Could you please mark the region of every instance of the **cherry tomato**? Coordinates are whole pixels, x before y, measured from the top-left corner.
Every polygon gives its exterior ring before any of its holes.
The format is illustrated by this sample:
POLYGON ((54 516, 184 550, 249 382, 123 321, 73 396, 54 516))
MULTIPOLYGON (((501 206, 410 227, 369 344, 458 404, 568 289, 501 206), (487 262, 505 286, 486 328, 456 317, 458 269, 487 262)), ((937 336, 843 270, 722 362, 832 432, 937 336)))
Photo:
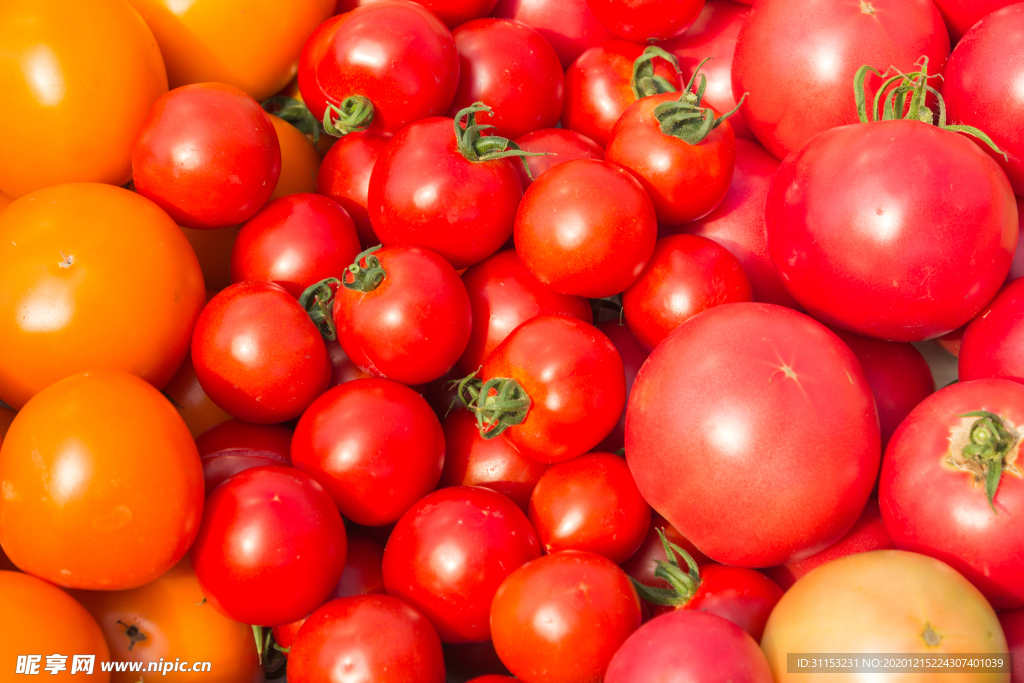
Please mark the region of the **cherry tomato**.
POLYGON ((1017 663, 1024 661, 1024 609, 1003 611, 998 615, 1008 646, 1008 651, 1012 653, 1014 658, 1013 672, 1010 679, 1010 683, 1024 683, 1024 667, 1017 663))
POLYGON ((380 243, 371 225, 368 209, 368 195, 371 173, 378 157, 390 138, 368 130, 348 134, 334 144, 323 159, 317 179, 317 192, 336 200, 348 213, 354 222, 362 247, 367 248, 380 243))
POLYGON ((1023 341, 1021 321, 1024 316, 1024 280, 1015 280, 1005 287, 967 326, 963 333, 958 365, 960 381, 997 377, 1024 381, 1024 365, 1019 357, 1023 341))
POLYGON ((600 22, 620 38, 639 43, 656 41, 674 37, 682 33, 696 21, 704 5, 704 0, 587 0, 588 6, 600 22))
POLYGON ((614 37, 610 31, 600 24, 587 5, 586 0, 498 0, 493 12, 492 16, 514 19, 534 28, 552 45, 559 57, 563 69, 567 69, 583 51, 603 41, 614 37))
POLYGON ((665 534, 667 540, 686 551, 697 564, 702 566, 711 562, 709 558, 702 554, 689 540, 684 537, 660 515, 654 511, 648 532, 635 554, 625 562, 621 563, 622 569, 634 579, 644 585, 653 588, 667 589, 671 585, 662 578, 655 576, 658 561, 667 562, 668 558, 658 530, 665 534))
POLYGON ((276 131, 281 152, 281 171, 275 188, 269 199, 273 200, 291 194, 316 192, 318 171, 321 161, 319 153, 308 138, 294 126, 278 117, 273 115, 269 117, 276 131))
POLYGON ((205 595, 219 612, 242 623, 272 626, 290 623, 310 613, 328 597, 340 578, 345 564, 347 543, 343 522, 326 491, 308 475, 289 467, 265 466, 245 470, 232 477, 214 491, 207 500, 199 533, 191 550, 191 560, 205 595))
POLYGON ((561 128, 548 128, 534 131, 518 138, 516 142, 523 151, 544 155, 523 157, 533 177, 528 176, 521 165, 516 165, 524 190, 532 184, 533 179, 552 166, 576 159, 589 159, 604 160, 604 149, 591 139, 577 132, 561 128))
POLYGON ((328 491, 346 518, 363 525, 378 526, 395 522, 413 504, 436 487, 443 467, 445 447, 442 427, 426 401, 412 390, 394 381, 382 379, 358 379, 335 387, 316 400, 299 420, 290 446, 293 465, 316 478, 328 491))
POLYGON ((205 393, 199 383, 189 354, 185 359, 178 371, 162 391, 178 411, 192 435, 196 437, 217 425, 231 419, 231 416, 217 406, 205 393))
POLYGON ((203 468, 206 494, 210 495, 216 487, 238 472, 254 467, 270 465, 290 465, 290 446, 292 431, 283 425, 261 425, 229 420, 210 429, 195 439, 203 468))
POLYGON ((71 376, 41 391, 19 411, 0 447, 0 480, 5 494, 0 499, 0 543, 8 556, 20 569, 63 587, 110 590, 132 589, 156 579, 182 558, 195 538, 203 508, 203 478, 197 451, 189 431, 170 403, 154 388, 134 376, 119 371, 95 370, 71 376))
MULTIPOLYGON (((650 353, 637 339, 627 326, 618 320, 604 321, 597 325, 598 329, 609 338, 618 352, 624 368, 626 384, 626 397, 630 394, 635 378, 640 368, 650 353)), ((624 447, 626 410, 625 405, 618 421, 609 434, 598 445, 594 450, 604 452, 614 452, 624 447)))
POLYGON ((1014 4, 1013 0, 936 0, 935 4, 942 15, 948 29, 952 42, 957 43, 965 33, 981 19, 1006 6, 1014 4))

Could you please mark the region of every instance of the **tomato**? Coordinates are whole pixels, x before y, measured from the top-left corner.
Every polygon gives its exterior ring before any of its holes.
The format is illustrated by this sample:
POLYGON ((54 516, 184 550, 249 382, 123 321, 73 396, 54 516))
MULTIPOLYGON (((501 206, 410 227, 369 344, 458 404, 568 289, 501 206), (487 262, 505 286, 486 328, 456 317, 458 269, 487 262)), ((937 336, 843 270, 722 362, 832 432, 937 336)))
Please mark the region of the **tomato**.
POLYGON ((668 589, 670 585, 666 580, 655 575, 658 561, 665 562, 669 560, 658 530, 664 533, 668 541, 682 548, 700 567, 711 561, 660 515, 654 511, 648 532, 635 554, 625 562, 621 563, 623 570, 639 583, 652 588, 668 589))
POLYGON ((280 285, 297 298, 310 286, 329 277, 341 277, 362 249, 353 222, 342 207, 331 199, 314 194, 293 194, 271 202, 246 223, 240 231, 232 249, 231 260, 232 281, 270 281, 280 285))
POLYGON ((458 409, 446 417, 442 423, 446 448, 443 472, 438 487, 467 486, 479 486, 496 491, 506 496, 524 510, 529 506, 530 497, 537 483, 548 468, 546 464, 524 457, 503 434, 491 439, 486 439, 480 435, 475 417, 469 411, 458 409))
POLYGON ((289 653, 288 680, 292 683, 345 683, 359 678, 376 683, 445 683, 445 671, 441 645, 436 632, 427 620, 414 609, 396 598, 385 595, 364 595, 333 600, 316 610, 304 624, 289 653))
POLYGON ((922 402, 904 421, 891 440, 884 459, 878 497, 885 527, 897 548, 919 552, 941 559, 968 578, 996 608, 1024 608, 1024 531, 1014 518, 1024 510, 1024 477, 1016 460, 1019 443, 1018 426, 1024 424, 1024 385, 1004 379, 985 379, 950 385, 922 402))
POLYGON ((7 208, 14 200, 13 198, 6 194, 0 192, 0 212, 7 208))
POLYGON ((524 196, 515 220, 515 246, 521 261, 540 282, 556 292, 598 298, 614 295, 624 290, 638 277, 653 253, 657 230, 654 207, 640 183, 626 170, 604 161, 581 159, 557 165, 535 181, 524 196))
POLYGON ((1024 679, 1024 668, 1018 662, 1024 661, 1024 627, 1024 610, 1002 611, 999 615, 1000 622, 1006 638, 1009 652, 1013 653, 1014 661, 1013 673, 1009 683, 1022 683, 1024 679))
POLYGON ((346 382, 356 379, 373 377, 359 368, 358 368, 345 353, 337 339, 327 342, 327 348, 330 358, 332 366, 332 372, 329 386, 333 387, 346 382))
POLYGON ((436 117, 414 123, 393 137, 380 155, 371 174, 368 199, 372 228, 385 246, 412 245, 434 250, 458 269, 478 263, 498 250, 511 236, 518 205, 522 196, 522 187, 513 163, 520 163, 518 159, 500 158, 507 153, 487 151, 486 145, 495 143, 495 137, 480 137, 475 111, 487 112, 475 106, 460 112, 459 122, 450 118, 436 117), (468 117, 467 130, 463 130, 458 123, 468 117))
POLYGON ((211 494, 216 487, 238 472, 254 467, 268 465, 290 465, 290 446, 292 431, 283 425, 261 425, 229 420, 210 429, 196 438, 196 444, 203 468, 206 494, 211 494))
POLYGON ((1021 234, 1024 230, 1024 198, 1020 197, 1015 198, 1018 210, 1018 227, 1019 225, 1017 248, 1014 255, 1009 274, 1007 278, 1007 282, 1017 279, 1024 276, 1024 241, 1021 234))
POLYGON ((394 381, 382 379, 358 379, 335 387, 316 400, 299 420, 290 446, 293 465, 314 477, 326 488, 345 517, 361 525, 379 526, 396 522, 408 508, 436 487, 442 471, 445 450, 444 437, 440 424, 425 400, 412 390, 394 381))
POLYGON ((380 243, 371 225, 368 209, 368 195, 371 173, 377 159, 390 139, 371 130, 349 133, 334 144, 323 159, 317 179, 317 192, 336 200, 348 213, 354 222, 362 247, 367 248, 380 243))
POLYGON ((321 161, 319 153, 308 138, 293 125, 276 116, 270 116, 270 120, 276 131, 281 152, 281 171, 273 193, 269 199, 273 200, 291 194, 316 192, 318 171, 321 161))
MULTIPOLYGON (((777 683, 793 683, 807 680, 807 674, 787 672, 787 653, 832 653, 892 652, 933 656, 971 652, 977 656, 1006 652, 1006 643, 993 610, 970 583, 944 563, 915 553, 886 550, 847 556, 817 568, 799 581, 783 596, 770 617, 761 643, 777 683)), ((954 675, 962 683, 1008 682, 1008 676, 968 672, 954 675)), ((863 673, 833 673, 828 676, 837 682, 846 683, 863 680, 863 673)))
POLYGON ((676 611, 656 618, 642 627, 624 643, 609 665, 604 678, 605 683, 646 683, 653 680, 704 681, 729 681, 735 683, 773 683, 772 674, 768 664, 756 641, 736 625, 716 615, 690 611, 676 611))
POLYGON ((180 228, 196 253, 207 290, 216 293, 231 284, 230 273, 230 256, 233 245, 241 226, 230 226, 225 228, 213 229, 200 229, 180 228))
POLYGON ((524 190, 528 188, 536 177, 552 166, 576 159, 604 160, 604 149, 588 137, 574 131, 561 128, 548 128, 534 131, 518 138, 516 142, 523 151, 544 155, 523 157, 533 177, 528 176, 521 165, 516 165, 524 190))
POLYGON ((341 346, 355 365, 367 372, 407 384, 421 384, 438 378, 450 370, 463 353, 471 333, 471 304, 465 286, 452 266, 436 253, 413 246, 387 246, 371 252, 363 252, 344 275, 334 299, 333 316, 341 346))
POLYGON ((326 491, 305 473, 283 466, 263 466, 242 471, 223 483, 208 497, 199 533, 191 550, 191 560, 205 595, 219 612, 242 623, 271 626, 290 623, 310 613, 328 597, 342 574, 346 557, 346 534, 342 520, 326 491))
MULTIPOLYGON (((180 671, 161 672, 161 676, 171 683, 179 683, 204 678, 212 683, 250 683, 263 675, 251 627, 223 616, 208 602, 187 557, 156 580, 142 587, 124 591, 76 591, 72 594, 93 616, 99 624, 114 661, 131 662, 181 661, 189 668, 195 662, 210 662, 212 668, 202 676, 180 671)), ((112 683, 138 683, 138 672, 122 671, 111 675, 112 683)))
POLYGON ((12 676, 18 664, 18 657, 32 654, 43 655, 35 670, 24 672, 37 675, 41 674, 58 681, 76 681, 71 677, 87 671, 73 672, 73 657, 66 660, 66 670, 60 673, 46 670, 45 654, 62 653, 96 655, 88 680, 92 683, 110 683, 110 673, 102 670, 102 663, 110 662, 110 656, 100 628, 93 617, 77 602, 62 590, 33 576, 11 571, 0 571, 0 612, 4 617, 0 622, 0 657, 8 676, 12 676))
MULTIPOLYGON (((590 138, 602 146, 606 145, 612 129, 623 112, 637 99, 638 91, 634 91, 634 63, 645 53, 642 45, 620 40, 609 40, 592 47, 578 57, 566 71, 565 103, 562 119, 563 126, 590 138)), ((676 91, 683 85, 679 71, 665 59, 656 57, 651 60, 654 75, 663 78, 676 91)))
POLYGON ((429 619, 443 642, 462 643, 490 640, 489 614, 494 593, 509 574, 520 566, 541 556, 540 543, 525 514, 509 499, 494 491, 477 487, 450 487, 435 492, 421 499, 402 516, 388 540, 383 559, 384 582, 388 593, 405 601, 429 619))
POLYGON ((178 224, 193 228, 218 228, 236 224, 251 218, 270 198, 281 173, 281 151, 274 125, 257 102, 236 87, 215 83, 203 83, 175 89, 157 100, 145 121, 132 149, 133 179, 137 192, 159 204, 178 224))
POLYGON ((603 41, 614 37, 610 31, 600 24, 587 5, 586 0, 498 0, 493 12, 493 16, 514 19, 534 28, 552 45, 559 57, 563 69, 567 69, 583 51, 603 41))
MULTIPOLYGON (((597 325, 598 329, 609 338, 618 352, 624 368, 626 384, 626 396, 628 397, 639 369, 650 353, 637 339, 627 326, 618 320, 603 322, 597 325)), ((624 447, 626 410, 624 405, 618 421, 609 434, 598 445, 595 450, 605 452, 614 452, 624 447)))
POLYGON ((594 453, 553 465, 539 480, 532 494, 529 509, 530 520, 538 532, 541 542, 548 554, 565 550, 581 550, 601 555, 618 564, 632 556, 640 546, 650 526, 651 509, 637 489, 625 460, 618 456, 605 453, 594 453))
MULTIPOLYGON (((752 8, 738 36, 732 70, 733 92, 749 94, 740 111, 758 140, 779 160, 800 148, 817 133, 858 120, 856 106, 849 89, 857 69, 866 64, 882 70, 892 67, 910 73, 923 54, 935 74, 941 74, 949 54, 949 37, 937 8, 927 0, 881 0, 821 3, 816 0, 767 0, 752 8)), ((897 167, 886 161, 893 172, 909 163, 905 150, 897 167)), ((881 79, 870 79, 868 98, 873 97, 881 79)), ((847 184, 836 182, 834 187, 846 189, 847 184)), ((864 196, 852 191, 850 196, 864 196)))
POLYGON ((1020 359, 1020 349, 1024 339, 1022 335, 1021 319, 1024 315, 1024 280, 1015 280, 1005 287, 967 326, 963 334, 958 363, 959 377, 962 381, 995 377, 1000 377, 1024 382, 1024 366, 1020 359))
POLYGON ((231 416, 217 406, 205 393, 199 383, 189 354, 185 359, 178 371, 162 391, 178 411, 192 435, 196 437, 217 425, 231 419, 231 416))
POLYGON ((182 558, 195 538, 203 508, 202 468, 190 432, 169 402, 154 388, 134 376, 119 371, 95 370, 71 376, 41 391, 19 411, 0 447, 0 541, 6 554, 21 569, 60 586, 87 589, 120 590, 144 585, 163 574, 182 558))
POLYGON ((5 0, 0 11, 0 43, 5 46, 0 62, 0 84, 6 105, 0 118, 0 191, 15 198, 42 188, 63 183, 88 181, 122 185, 131 178, 130 149, 152 105, 168 89, 163 60, 150 30, 124 0, 99 0, 88 3, 41 3, 34 0, 5 0))
POLYGON ((203 389, 215 403, 237 419, 258 423, 275 423, 298 417, 314 399, 327 389, 331 368, 322 336, 304 310, 286 289, 270 282, 241 282, 232 285, 214 297, 202 312, 196 325, 192 343, 192 358, 197 376, 203 389))
POLYGON ((871 492, 879 467, 880 439, 877 415, 869 384, 853 353, 824 326, 790 309, 767 304, 739 303, 713 307, 680 326, 658 346, 640 371, 630 396, 626 421, 626 458, 643 497, 709 558, 727 564, 750 567, 772 566, 812 555, 839 540, 853 526, 871 492))
POLYGON ((583 297, 557 293, 543 286, 522 264, 515 251, 508 250, 499 252, 466 271, 461 278, 468 292, 472 309, 472 329, 465 351, 458 361, 458 367, 463 376, 476 371, 496 347, 520 324, 539 315, 561 315, 573 317, 591 323, 594 318, 589 302, 583 297))
POLYGON ((55 381, 81 371, 96 368, 125 370, 161 388, 172 378, 187 353, 191 331, 205 300, 202 275, 192 250, 175 225, 156 205, 124 189, 96 184, 68 184, 40 190, 12 204, 0 216, 0 232, 5 236, 0 245, 0 400, 15 408, 22 407, 31 396, 55 381), (145 307, 133 313, 111 302, 135 301, 126 295, 143 287, 145 307))
POLYGON ((981 19, 1006 6, 1014 4, 1013 0, 936 0, 935 3, 944 19, 953 43, 959 41, 963 35, 981 19))
POLYGON ((491 629, 495 648, 502 661, 516 677, 528 683, 588 683, 601 680, 609 661, 628 636, 641 625, 640 602, 627 576, 607 558, 587 552, 566 551, 542 557, 521 567, 511 574, 498 589, 491 607, 491 629))
POLYGON ((620 38, 638 43, 662 40, 676 36, 682 33, 696 21, 704 5, 704 0, 587 0, 587 3, 597 20, 620 38))

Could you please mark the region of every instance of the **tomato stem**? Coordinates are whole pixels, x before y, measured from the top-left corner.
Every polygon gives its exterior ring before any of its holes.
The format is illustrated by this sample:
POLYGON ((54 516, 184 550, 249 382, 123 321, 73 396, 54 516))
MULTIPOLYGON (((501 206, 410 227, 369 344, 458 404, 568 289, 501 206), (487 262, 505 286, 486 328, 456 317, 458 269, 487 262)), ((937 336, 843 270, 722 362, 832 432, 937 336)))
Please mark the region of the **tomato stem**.
POLYGON ((686 550, 669 541, 662 528, 656 528, 667 557, 668 561, 657 560, 655 576, 668 582, 672 588, 665 589, 646 586, 631 577, 632 582, 640 597, 651 604, 676 607, 687 604, 696 593, 700 585, 699 567, 686 550), (686 562, 687 571, 683 570, 678 561, 677 555, 686 562))
POLYGON ((119 620, 115 622, 125 627, 125 635, 129 640, 128 652, 129 651, 133 650, 135 644, 146 641, 148 639, 145 633, 140 630, 137 625, 129 625, 119 620))
POLYGON ((1000 416, 987 411, 973 411, 959 417, 978 417, 971 427, 969 435, 970 442, 962 448, 962 453, 965 459, 976 462, 980 465, 985 476, 986 494, 993 512, 998 513, 994 505, 994 499, 1004 471, 1006 457, 1017 441, 1017 437, 1006 426, 1000 416))
POLYGON ((677 92, 673 84, 663 77, 655 74, 654 59, 659 58, 668 62, 681 77, 681 71, 676 57, 662 48, 653 45, 647 47, 644 51, 633 63, 631 86, 636 99, 658 94, 677 92))
POLYGON ((338 337, 332 311, 335 288, 342 282, 336 278, 331 277, 316 283, 305 289, 298 299, 299 303, 306 311, 312 321, 317 327, 323 337, 328 341, 333 341, 338 337))
POLYGON ((275 96, 263 101, 260 106, 269 114, 273 115, 295 126, 299 131, 312 137, 314 145, 318 144, 320 135, 324 130, 321 123, 312 114, 303 101, 285 96, 275 96))
POLYGON ((519 157, 528 177, 534 178, 525 160, 526 156, 542 156, 547 154, 523 151, 514 141, 496 135, 482 136, 481 131, 496 128, 492 125, 476 124, 476 113, 484 112, 493 117, 492 109, 480 101, 457 112, 454 122, 454 129, 459 150, 467 160, 476 163, 511 157, 519 157))
POLYGON ((464 407, 475 414, 481 437, 488 440, 495 438, 512 426, 520 424, 525 420, 531 405, 531 400, 517 380, 510 378, 493 378, 485 382, 476 377, 478 370, 459 381, 457 394, 464 407))
POLYGON ((692 145, 700 144, 710 133, 739 109, 746 97, 745 92, 733 109, 719 117, 715 118, 713 110, 701 105, 707 82, 706 76, 700 72, 701 67, 711 58, 709 57, 701 61, 691 78, 684 88, 679 99, 661 103, 654 110, 654 116, 658 120, 662 133, 679 139, 692 145), (696 82, 698 90, 692 91, 696 82))
POLYGON ((362 131, 367 129, 373 121, 374 113, 374 107, 371 101, 362 95, 352 95, 343 100, 340 106, 329 103, 324 113, 322 125, 325 131, 332 136, 341 137, 349 133, 362 131))
POLYGON ((378 259, 374 254, 383 245, 377 245, 358 254, 353 263, 347 267, 347 271, 343 276, 341 283, 346 289, 366 293, 372 291, 378 287, 386 277, 386 272, 381 265, 378 259), (347 279, 350 274, 353 280, 347 279))

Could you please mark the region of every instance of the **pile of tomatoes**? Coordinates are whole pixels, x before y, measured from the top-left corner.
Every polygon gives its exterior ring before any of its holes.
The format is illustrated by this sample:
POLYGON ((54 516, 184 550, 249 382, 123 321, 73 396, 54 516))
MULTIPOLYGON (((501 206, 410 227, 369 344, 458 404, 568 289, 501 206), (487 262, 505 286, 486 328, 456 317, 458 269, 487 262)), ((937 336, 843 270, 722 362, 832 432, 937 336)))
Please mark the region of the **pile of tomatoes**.
MULTIPOLYGON (((921 673, 921 680, 1024 683, 1024 243, 1024 3, 1001 0, 586 0, 2 0, 0 13, 0 401, 0 680, 85 674, 100 682, 495 683, 801 682, 789 654, 1017 657, 1016 667, 921 673), (957 365, 959 379, 939 389, 923 353, 957 365), (93 655, 95 670, 73 671, 73 655, 93 655)), ((841 666, 821 680, 864 680, 841 666)))

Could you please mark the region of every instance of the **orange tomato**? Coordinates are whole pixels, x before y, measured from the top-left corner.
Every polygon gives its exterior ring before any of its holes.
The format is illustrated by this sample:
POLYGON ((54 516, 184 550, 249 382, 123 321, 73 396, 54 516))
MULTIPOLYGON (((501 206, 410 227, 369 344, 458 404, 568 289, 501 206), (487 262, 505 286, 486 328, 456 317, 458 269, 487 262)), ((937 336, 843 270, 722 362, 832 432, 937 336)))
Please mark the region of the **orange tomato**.
MULTIPOLYGON (((251 627, 231 620, 217 612, 206 599, 187 557, 162 576, 144 587, 123 591, 76 591, 72 593, 98 622, 114 661, 147 662, 159 661, 211 662, 210 672, 169 672, 153 679, 170 683, 251 683, 262 673, 251 627)), ((116 672, 111 675, 111 683, 138 683, 139 673, 116 672)))
POLYGON ((213 402, 204 392, 199 383, 189 354, 185 359, 178 371, 168 384, 164 388, 163 393, 171 400, 194 438, 219 424, 232 419, 230 415, 217 406, 213 402))
POLYGON ((227 83, 245 91, 260 102, 280 90, 295 75, 300 51, 308 35, 334 12, 333 0, 193 0, 130 0, 152 29, 163 54, 171 87, 203 82, 227 83))
POLYGON ((321 159, 317 150, 302 132, 294 126, 274 115, 269 116, 276 130, 281 150, 281 173, 271 199, 273 200, 286 195, 298 193, 317 193, 317 175, 321 159))
POLYGON ((91 0, 87 2, 44 2, 37 0, 3 0, 0 4, 0 88, 4 95, 0 115, 0 190, 16 198, 40 188, 61 183, 91 181, 122 185, 131 178, 130 148, 154 100, 168 90, 164 64, 154 36, 126 0, 91 0))
MULTIPOLYGON (((200 265, 206 287, 217 292, 231 284, 230 275, 230 255, 236 238, 241 226, 229 226, 229 227, 210 229, 200 229, 180 228, 192 246, 200 265)), ((284 168, 282 165, 282 178, 284 168)))
POLYGON ((42 655, 36 675, 48 681, 79 681, 84 679, 90 683, 110 683, 110 674, 101 670, 101 662, 110 661, 108 649, 99 626, 89 612, 65 592, 35 577, 16 572, 0 571, 0 664, 3 668, 3 680, 17 680, 23 677, 14 674, 18 655, 42 655), (83 672, 72 673, 73 657, 75 655, 96 655, 91 676, 83 672), (47 656, 55 653, 66 656, 65 670, 53 675, 46 670, 47 656))
POLYGON ((13 202, 13 198, 1 192, 0 193, 0 213, 8 206, 13 202))
POLYGON ((194 441, 181 418, 160 391, 134 376, 120 371, 99 370, 73 375, 41 391, 18 413, 0 449, 0 545, 11 560, 24 571, 65 587, 110 590, 139 587, 161 576, 184 556, 198 531, 204 496, 202 467, 194 441))
POLYGON ((0 370, 0 399, 14 408, 22 407, 31 396, 56 380, 92 368, 124 369, 161 388, 175 374, 190 345, 192 329, 206 298, 202 275, 195 253, 174 222, 154 203, 122 188, 92 183, 53 186, 20 198, 0 214, 0 370))

